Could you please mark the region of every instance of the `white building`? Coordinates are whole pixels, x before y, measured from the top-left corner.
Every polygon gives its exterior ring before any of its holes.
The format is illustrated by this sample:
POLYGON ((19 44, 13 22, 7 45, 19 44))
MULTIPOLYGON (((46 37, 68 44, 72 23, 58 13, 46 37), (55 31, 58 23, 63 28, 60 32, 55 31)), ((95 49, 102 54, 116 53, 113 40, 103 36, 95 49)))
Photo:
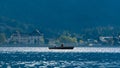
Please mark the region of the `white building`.
POLYGON ((38 31, 40 30, 36 30, 31 33, 21 33, 17 31, 13 33, 9 39, 8 38, 8 43, 21 44, 40 44, 44 43, 44 38, 42 37, 44 37, 42 33, 40 32, 38 31))
POLYGON ((108 36, 104 37, 103 36, 99 37, 100 41, 104 42, 108 42, 113 40, 113 37, 112 36, 108 36))
POLYGON ((105 43, 113 45, 114 44, 120 44, 119 41, 119 37, 108 36, 104 37, 102 36, 99 38, 102 43, 105 43))

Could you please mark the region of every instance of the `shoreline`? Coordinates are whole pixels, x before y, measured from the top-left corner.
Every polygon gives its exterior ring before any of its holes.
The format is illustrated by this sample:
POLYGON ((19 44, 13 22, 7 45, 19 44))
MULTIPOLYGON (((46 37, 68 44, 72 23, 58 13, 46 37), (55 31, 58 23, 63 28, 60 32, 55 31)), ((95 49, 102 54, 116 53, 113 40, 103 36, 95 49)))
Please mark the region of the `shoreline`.
MULTIPOLYGON (((52 47, 50 46, 54 47, 54 46, 47 44, 40 44, 36 45, 36 44, 31 45, 27 44, 29 45, 25 44, 16 44, 18 45, 10 44, 4 44, 0 45, 0 47, 52 47)), ((95 47, 101 47, 99 48, 104 47, 111 47, 109 48, 116 47, 120 47, 120 45, 103 45, 99 46, 101 45, 97 46, 98 45, 93 46, 83 45, 72 45, 75 47, 90 47, 88 48, 95 47)), ((59 46, 61 45, 57 45, 55 46, 59 46)))

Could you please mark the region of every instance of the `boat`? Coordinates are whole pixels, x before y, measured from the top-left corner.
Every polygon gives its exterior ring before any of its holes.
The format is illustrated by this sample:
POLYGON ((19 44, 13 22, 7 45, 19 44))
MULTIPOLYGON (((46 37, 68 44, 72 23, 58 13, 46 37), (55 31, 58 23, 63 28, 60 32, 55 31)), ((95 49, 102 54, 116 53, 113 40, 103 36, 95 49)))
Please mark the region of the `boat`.
POLYGON ((49 49, 73 49, 75 47, 49 47, 49 49))
POLYGON ((62 46, 57 47, 59 46, 49 47, 49 49, 74 49, 74 47, 72 46, 63 46, 63 44, 60 45, 62 46))

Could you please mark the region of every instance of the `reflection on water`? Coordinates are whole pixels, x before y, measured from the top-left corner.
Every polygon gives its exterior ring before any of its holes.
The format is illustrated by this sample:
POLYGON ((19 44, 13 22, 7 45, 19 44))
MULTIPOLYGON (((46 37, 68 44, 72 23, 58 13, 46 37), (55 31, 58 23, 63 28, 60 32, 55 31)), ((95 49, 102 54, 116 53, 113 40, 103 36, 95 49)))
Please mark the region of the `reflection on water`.
POLYGON ((0 68, 120 68, 120 49, 118 48, 83 48, 85 47, 81 48, 76 48, 73 50, 50 50, 47 48, 41 48, 33 47, 35 48, 29 47, 24 48, 22 47, 18 47, 20 48, 12 47, 14 48, 10 47, 11 48, 4 47, 6 48, 0 48, 0 68))

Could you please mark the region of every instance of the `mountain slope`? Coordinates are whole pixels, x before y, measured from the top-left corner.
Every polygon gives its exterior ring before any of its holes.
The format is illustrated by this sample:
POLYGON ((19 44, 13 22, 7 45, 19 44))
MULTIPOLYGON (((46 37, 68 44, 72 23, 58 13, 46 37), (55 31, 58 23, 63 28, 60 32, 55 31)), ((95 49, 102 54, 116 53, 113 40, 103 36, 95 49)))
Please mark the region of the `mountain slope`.
MULTIPOLYGON (((80 29, 91 28, 91 27, 104 26, 112 25, 114 26, 119 25, 120 21, 119 19, 120 17, 120 7, 119 0, 34 0, 36 1, 30 0, 0 0, 0 16, 3 16, 12 19, 18 20, 20 21, 18 24, 14 23, 6 22, 2 23, 2 24, 0 27, 3 28, 4 24, 7 26, 12 26, 11 29, 17 29, 17 27, 21 27, 22 30, 26 29, 25 30, 27 31, 29 28, 30 27, 38 28, 44 31, 45 30, 52 30, 58 32, 56 31, 61 31, 68 30, 74 32, 79 32, 80 29), (22 28, 22 26, 25 26, 26 28, 22 28), (29 26, 30 25, 28 24, 32 24, 32 26, 29 26), (27 26, 25 25, 29 25, 27 26)), ((6 30, 6 27, 5 28, 6 30)))

